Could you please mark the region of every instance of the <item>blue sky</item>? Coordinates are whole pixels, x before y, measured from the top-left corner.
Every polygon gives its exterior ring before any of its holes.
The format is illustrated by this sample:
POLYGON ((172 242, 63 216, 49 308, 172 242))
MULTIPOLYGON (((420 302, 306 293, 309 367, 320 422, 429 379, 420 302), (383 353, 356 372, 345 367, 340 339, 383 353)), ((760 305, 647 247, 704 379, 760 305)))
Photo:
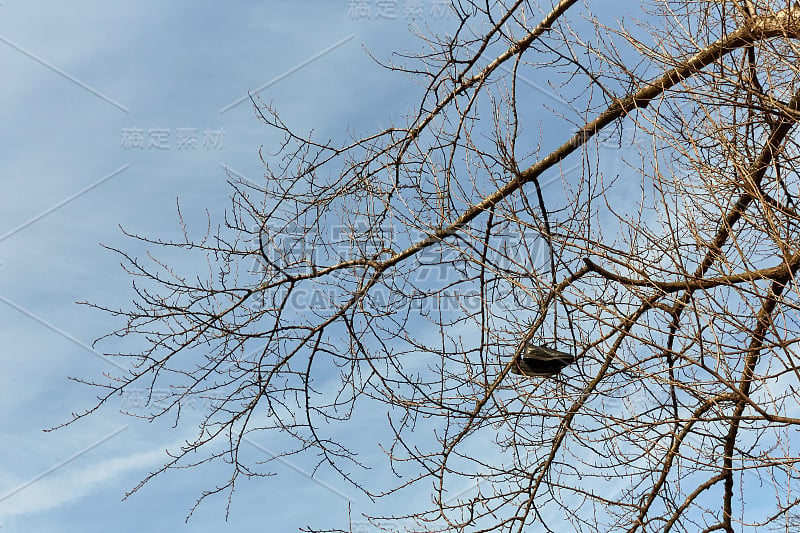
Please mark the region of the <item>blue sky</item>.
MULTIPOLYGON (((421 44, 409 33, 407 7, 421 7, 420 23, 445 26, 449 22, 436 11, 436 0, 394 1, 395 11, 378 18, 378 2, 362 2, 371 12, 356 12, 348 0, 235 2, 69 2, 4 0, 0 5, 0 57, 4 80, 0 87, 0 139, 3 149, 0 171, 5 187, 0 200, 0 313, 2 342, 0 472, 0 522, 2 531, 237 531, 268 526, 270 531, 292 531, 301 526, 345 526, 349 501, 353 513, 404 507, 395 499, 375 506, 353 488, 324 472, 311 478, 311 466, 289 460, 273 465, 278 477, 241 483, 226 522, 223 499, 208 500, 186 525, 183 520, 201 491, 226 478, 224 465, 168 473, 123 502, 120 498, 166 458, 163 451, 194 435, 191 423, 172 430, 167 420, 150 424, 115 412, 125 402, 136 402, 135 393, 89 418, 54 432, 42 432, 90 406, 97 391, 66 379, 70 376, 92 379, 115 368, 89 345, 114 327, 107 316, 75 303, 85 300, 121 307, 131 300, 130 279, 119 266, 119 259, 97 243, 136 251, 119 229, 167 238, 177 236, 176 197, 188 222, 202 224, 207 208, 217 222, 228 205, 227 171, 257 180, 264 174, 257 151, 278 139, 256 117, 246 94, 254 90, 278 109, 284 121, 301 132, 314 128, 320 138, 339 138, 349 130, 361 134, 406 112, 419 90, 408 78, 382 70, 368 56, 363 47, 385 60, 393 50, 417 50, 421 44)), ((254 460, 280 450, 280 442, 256 441, 248 451, 254 460)), ((529 88, 537 106, 561 106, 532 82, 529 88)), ((365 460, 379 476, 386 463, 377 448, 365 460)), ((418 502, 428 502, 428 494, 418 494, 418 502)), ((189 409, 186 420, 200 417, 189 409)), ((547 142, 558 141, 549 129, 547 142)))
MULTIPOLYGON (((405 84, 376 66, 362 47, 386 56, 390 50, 415 45, 402 2, 387 20, 350 11, 347 2, 274 1, 266 2, 22 2, 5 0, 0 7, 0 54, 5 80, 0 86, 3 157, 0 170, 5 186, 0 213, 0 305, 3 351, 0 487, 0 521, 3 531, 238 531, 268 524, 273 531, 290 531, 304 525, 346 524, 348 496, 354 508, 367 503, 339 480, 311 479, 305 465, 288 462, 274 466, 279 477, 239 485, 228 522, 220 498, 200 507, 188 525, 183 522, 196 497, 228 473, 220 466, 166 476, 124 502, 120 498, 165 458, 164 450, 191 436, 191 424, 172 431, 167 423, 147 423, 106 408, 96 416, 55 432, 42 432, 90 405, 97 391, 67 380, 68 376, 91 378, 116 369, 88 346, 113 326, 106 316, 74 303, 84 299, 123 307, 131 299, 130 284, 116 257, 98 245, 130 246, 118 228, 168 237, 177 233, 176 197, 189 221, 202 219, 206 208, 217 217, 229 206, 225 167, 254 180, 264 175, 257 151, 276 139, 256 118, 246 93, 270 84, 259 95, 275 104, 289 124, 301 130, 315 129, 322 135, 340 135, 348 126, 366 128, 403 111, 412 100, 405 84)), ((266 442, 249 450, 255 460, 279 449, 266 442)), ((423 15, 433 7, 425 1, 423 15)))

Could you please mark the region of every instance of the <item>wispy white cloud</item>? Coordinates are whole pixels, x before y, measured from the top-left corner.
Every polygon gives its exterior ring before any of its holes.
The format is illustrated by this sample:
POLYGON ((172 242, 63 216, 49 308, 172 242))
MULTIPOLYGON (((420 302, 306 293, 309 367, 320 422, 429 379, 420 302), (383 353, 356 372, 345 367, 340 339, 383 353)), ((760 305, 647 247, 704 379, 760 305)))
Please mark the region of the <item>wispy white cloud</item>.
MULTIPOLYGON (((139 474, 143 471, 163 462, 166 458, 165 445, 146 451, 102 460, 80 467, 73 466, 62 469, 53 467, 29 480, 19 480, 12 492, 0 502, 0 521, 22 515, 44 512, 87 497, 104 486, 112 483, 118 485, 118 480, 125 475, 132 472, 139 474)), ((7 487, 12 484, 4 483, 7 487)))

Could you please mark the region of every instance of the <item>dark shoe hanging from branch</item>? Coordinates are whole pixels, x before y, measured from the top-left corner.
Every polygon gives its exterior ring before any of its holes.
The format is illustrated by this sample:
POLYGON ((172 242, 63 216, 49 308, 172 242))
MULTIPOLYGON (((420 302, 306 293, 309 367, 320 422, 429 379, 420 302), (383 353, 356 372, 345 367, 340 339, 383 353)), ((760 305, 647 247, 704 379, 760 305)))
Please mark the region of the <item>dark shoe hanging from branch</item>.
POLYGON ((556 375, 564 368, 575 361, 575 357, 573 355, 550 348, 544 345, 539 346, 528 343, 525 348, 521 356, 512 367, 512 373, 534 377, 548 377, 556 375))

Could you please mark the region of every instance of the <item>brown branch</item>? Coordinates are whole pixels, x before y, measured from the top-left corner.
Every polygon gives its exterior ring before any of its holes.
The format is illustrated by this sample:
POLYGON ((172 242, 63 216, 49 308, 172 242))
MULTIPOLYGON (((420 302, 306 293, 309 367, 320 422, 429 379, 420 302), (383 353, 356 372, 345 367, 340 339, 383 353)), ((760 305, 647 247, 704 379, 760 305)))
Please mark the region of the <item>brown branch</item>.
MULTIPOLYGON (((795 265, 792 269, 779 278, 774 280, 758 314, 755 328, 752 334, 747 356, 739 387, 741 395, 747 397, 755 374, 755 370, 767 331, 772 323, 772 315, 776 308, 779 298, 789 281, 795 274, 799 265, 795 265)), ((747 402, 740 399, 736 404, 729 431, 726 437, 722 473, 725 477, 725 485, 723 511, 723 525, 729 533, 733 532, 732 522, 733 476, 733 453, 740 424, 747 402)))
POLYGON ((663 293, 670 293, 683 290, 692 291, 709 289, 719 286, 730 286, 745 282, 753 282, 776 279, 784 276, 797 268, 800 263, 800 252, 792 257, 788 261, 772 267, 713 278, 688 278, 683 281, 668 282, 646 279, 636 279, 620 275, 610 271, 598 265, 588 258, 583 259, 590 271, 599 274, 604 278, 628 286, 654 288, 663 293))

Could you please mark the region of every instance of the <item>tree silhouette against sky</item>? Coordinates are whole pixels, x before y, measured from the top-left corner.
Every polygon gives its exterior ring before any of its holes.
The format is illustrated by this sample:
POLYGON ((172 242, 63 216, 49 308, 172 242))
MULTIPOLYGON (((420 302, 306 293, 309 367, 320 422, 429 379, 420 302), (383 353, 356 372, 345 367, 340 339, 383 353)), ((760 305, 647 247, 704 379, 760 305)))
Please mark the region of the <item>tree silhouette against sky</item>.
POLYGON ((135 283, 136 299, 128 309, 104 309, 125 322, 113 335, 133 339, 143 351, 115 354, 135 361, 134 371, 102 381, 99 405, 130 387, 170 387, 171 396, 149 415, 180 417, 180 406, 199 398, 214 398, 195 437, 156 473, 205 461, 227 462, 231 475, 200 495, 231 494, 242 477, 266 475, 270 470, 241 452, 244 439, 263 434, 282 434, 282 456, 314 461, 372 496, 431 493, 429 506, 372 518, 383 524, 394 518, 413 531, 691 531, 790 530, 798 525, 798 366, 794 348, 800 337, 796 275, 800 262, 800 153, 795 139, 800 108, 800 9, 783 0, 659 1, 627 6, 624 22, 604 12, 603 2, 454 1, 457 23, 448 35, 421 34, 421 54, 398 56, 387 67, 419 82, 418 107, 389 128, 342 142, 294 132, 263 100, 253 99, 260 120, 285 136, 282 146, 264 146, 265 180, 232 179, 232 205, 219 226, 211 220, 204 236, 185 224, 183 241, 133 235, 151 246, 152 254, 142 259, 119 250, 135 283), (515 362, 529 344, 549 346, 576 359, 556 376, 527 377, 513 373, 515 362), (365 473, 360 455, 378 443, 347 434, 367 416, 381 423, 386 463, 365 473), (158 259, 158 252, 196 257, 196 270, 185 273, 158 259), (532 89, 549 85, 565 108, 532 89))

